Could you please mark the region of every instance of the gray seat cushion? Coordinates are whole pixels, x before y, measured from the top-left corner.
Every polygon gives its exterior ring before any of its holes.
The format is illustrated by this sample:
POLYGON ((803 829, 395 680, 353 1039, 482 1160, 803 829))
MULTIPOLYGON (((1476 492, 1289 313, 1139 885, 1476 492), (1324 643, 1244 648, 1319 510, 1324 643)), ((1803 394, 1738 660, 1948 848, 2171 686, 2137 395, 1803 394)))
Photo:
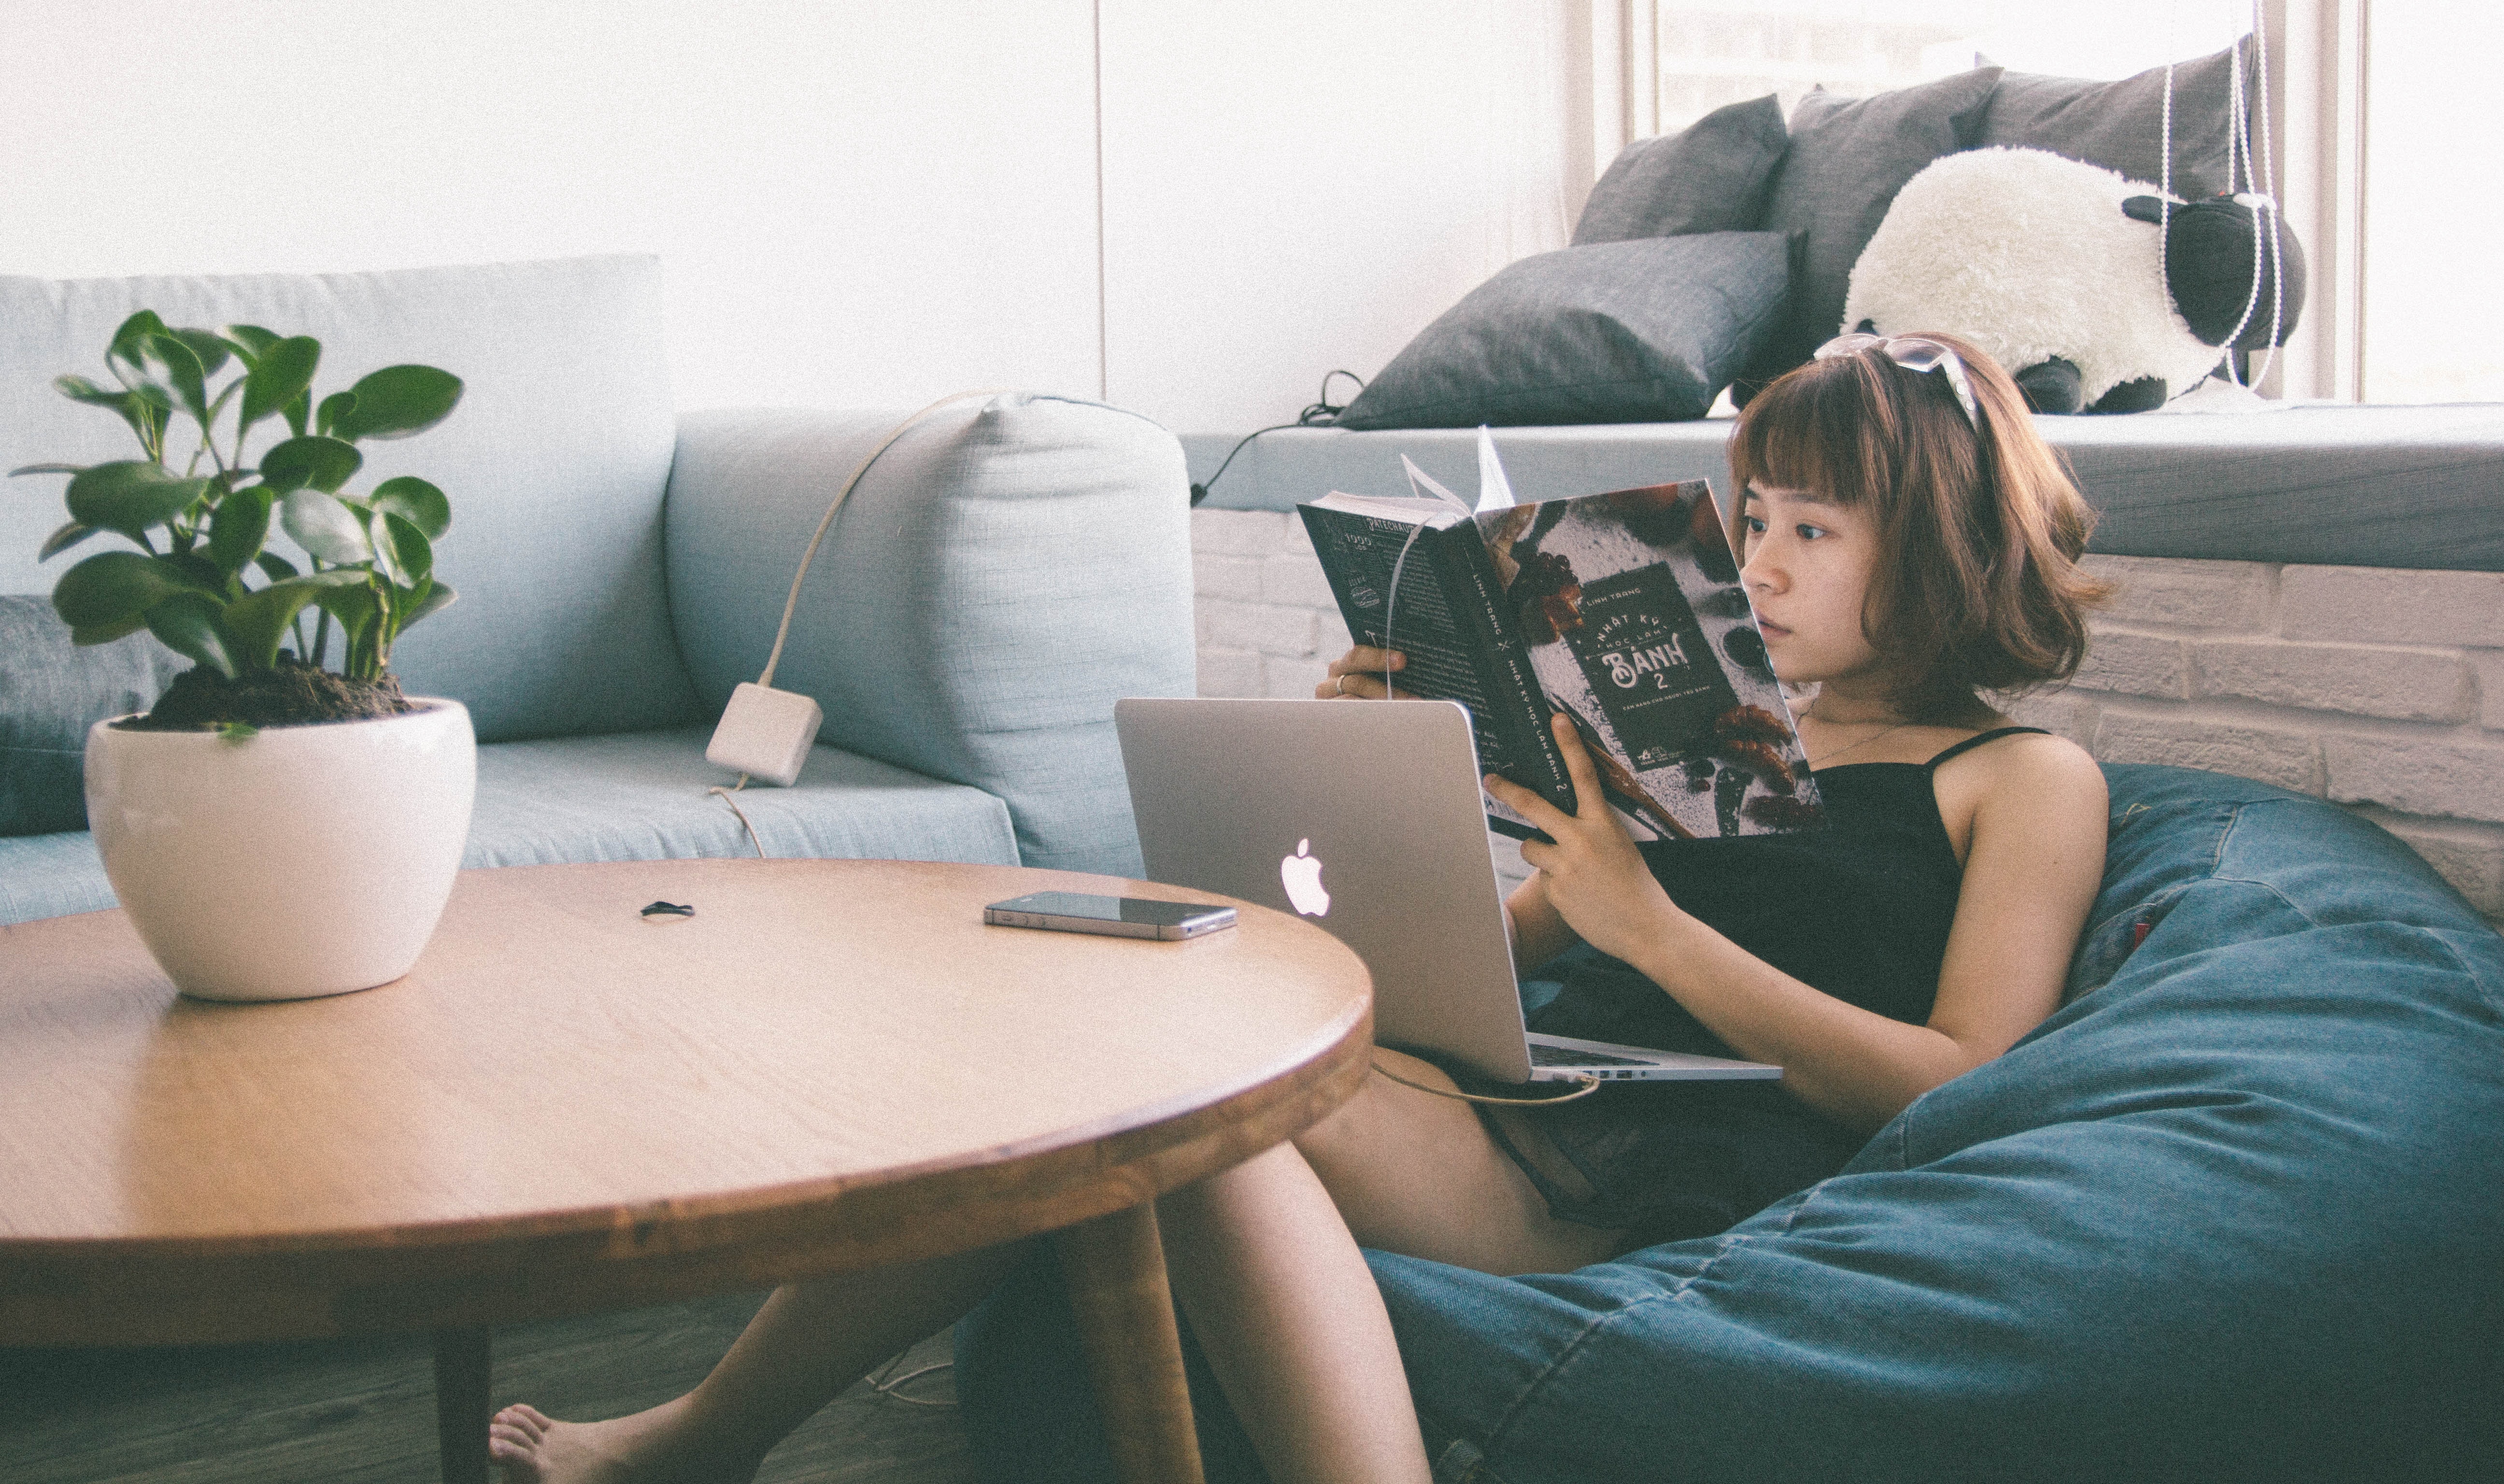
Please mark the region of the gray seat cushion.
MULTIPOLYGON (((571 862, 749 856, 754 851, 731 808, 705 790, 734 778, 703 758, 709 728, 482 744, 478 752, 478 788, 465 868, 571 862)), ((787 789, 752 787, 737 795, 768 855, 776 857, 929 859, 1013 865, 1020 861, 1006 805, 979 789, 939 781, 822 744, 814 750, 798 783, 787 789)), ((90 836, 83 831, 0 839, 0 924, 112 907, 116 902, 90 836)))
POLYGON ((1365 387, 1339 421, 1349 429, 1507 426, 1699 419, 1780 321, 1789 282, 1784 238, 1771 232, 1719 232, 1599 243, 1538 255, 1510 264, 1428 327, 1365 387))
POLYGON ((1768 190, 1789 139, 1779 101, 1769 95, 1718 108, 1679 133, 1635 141, 1620 152, 1590 190, 1571 240, 1574 246, 1669 235, 1756 230, 1760 223, 1768 190))

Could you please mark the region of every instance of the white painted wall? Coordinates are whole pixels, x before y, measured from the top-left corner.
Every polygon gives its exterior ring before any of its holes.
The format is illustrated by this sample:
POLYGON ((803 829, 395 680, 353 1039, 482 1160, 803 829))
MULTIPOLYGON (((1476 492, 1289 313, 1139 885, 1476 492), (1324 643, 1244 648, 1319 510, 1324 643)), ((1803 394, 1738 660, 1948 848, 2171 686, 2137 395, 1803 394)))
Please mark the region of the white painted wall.
POLYGON ((707 5, 447 0, 387 10, 359 0, 87 0, 76 6, 0 1, 0 272, 54 276, 363 268, 628 251, 658 252, 669 271, 673 372, 680 404, 912 405, 970 384, 1110 395, 1185 431, 1254 426, 1292 415, 1335 364, 1370 374, 1433 315, 1512 257, 1558 244, 1591 162, 1568 149, 1577 78, 1587 80, 1587 0, 1279 0, 1259 5, 1107 0, 711 0, 707 5))
POLYGON ((1521 256, 1563 246, 1592 175, 1588 125, 1573 127, 1568 77, 1588 81, 1587 44, 1569 32, 1569 12, 1590 9, 1544 0, 1266 0, 1256 5, 1103 0, 1108 385, 1112 399, 1147 411, 1180 431, 1244 430, 1292 418, 1334 367, 1370 377, 1426 324, 1498 268, 1521 256))
POLYGON ((713 0, 705 5, 470 0, 388 8, 355 0, 256 0, 211 7, 175 0, 0 1, 0 271, 47 275, 377 267, 631 251, 659 252, 669 274, 674 376, 681 403, 914 403, 968 384, 1000 381, 1092 394, 1096 390, 1093 46, 1090 0, 839 5, 713 0))

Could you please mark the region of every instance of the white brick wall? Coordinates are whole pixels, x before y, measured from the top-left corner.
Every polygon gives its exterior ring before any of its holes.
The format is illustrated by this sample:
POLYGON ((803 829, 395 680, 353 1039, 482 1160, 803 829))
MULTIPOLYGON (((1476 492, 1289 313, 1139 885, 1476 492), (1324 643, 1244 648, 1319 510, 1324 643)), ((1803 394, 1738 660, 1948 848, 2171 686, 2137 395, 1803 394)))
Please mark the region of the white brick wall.
POLYGON ((1298 519, 1289 513, 1200 510, 1193 512, 1200 683, 1203 696, 1307 697, 1320 682, 1329 661, 1344 651, 1351 642, 1298 519))
POLYGON ((2069 735, 2105 761, 2177 763, 2258 778, 2343 803, 2407 841, 2491 919, 2504 919, 2504 574, 2091 557, 2090 569, 2122 585, 2114 603, 2096 622, 2095 654, 2067 692, 2016 702, 2011 713, 2069 735))
MULTIPOLYGON (((2096 621, 2093 653, 2070 689, 2014 702, 2010 714, 2069 736, 2104 761, 2173 763, 2256 778, 2342 803, 2406 840, 2491 919, 2504 920, 2504 574, 2099 557, 2087 565, 2121 590, 2096 621)), ((1200 691, 1211 696, 1308 696, 1348 640, 1297 519, 1282 513, 1200 510, 1193 514, 1200 691)))

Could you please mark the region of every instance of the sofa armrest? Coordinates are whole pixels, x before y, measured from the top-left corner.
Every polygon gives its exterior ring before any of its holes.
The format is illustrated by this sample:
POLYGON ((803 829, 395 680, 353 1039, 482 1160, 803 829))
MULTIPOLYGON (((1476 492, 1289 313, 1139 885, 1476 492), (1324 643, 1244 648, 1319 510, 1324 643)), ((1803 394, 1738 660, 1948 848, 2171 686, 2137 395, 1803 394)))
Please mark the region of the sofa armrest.
MULTIPOLYGON (((1136 876, 1140 862, 1111 711, 1122 696, 1190 696, 1196 684, 1186 473, 1177 440, 1146 419, 1095 403, 1014 393, 945 409, 905 434, 871 466, 837 518, 806 580, 774 684, 815 697, 826 714, 821 738, 846 749, 998 795, 1009 807, 1023 859, 1032 865, 1136 876)), ((710 715, 764 666, 791 579, 811 533, 843 481, 902 415, 897 413, 732 410, 683 416, 665 508, 666 573, 678 644, 710 715)))

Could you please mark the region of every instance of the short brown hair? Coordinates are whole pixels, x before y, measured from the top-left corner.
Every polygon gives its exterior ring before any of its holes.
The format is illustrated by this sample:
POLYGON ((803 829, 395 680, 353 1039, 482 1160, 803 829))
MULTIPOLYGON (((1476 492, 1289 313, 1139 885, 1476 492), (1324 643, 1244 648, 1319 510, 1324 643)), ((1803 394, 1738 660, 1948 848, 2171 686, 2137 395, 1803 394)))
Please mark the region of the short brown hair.
POLYGON ((1962 357, 1980 416, 1969 425, 1945 372, 1915 372, 1895 364, 1877 349, 1809 362, 1785 374, 1749 400, 1730 444, 1732 548, 1744 551, 1742 512, 1751 483, 1806 491, 1873 514, 1883 554, 1870 581, 1862 617, 1863 634, 1899 681, 1895 704, 1914 719, 1950 714, 1970 705, 1976 690, 2012 691, 2069 678, 2082 661, 2089 640, 2084 612, 2111 590, 2077 567, 2095 517, 2056 454, 2036 432, 2022 396, 2005 372, 1965 340, 1925 332, 1962 357))

